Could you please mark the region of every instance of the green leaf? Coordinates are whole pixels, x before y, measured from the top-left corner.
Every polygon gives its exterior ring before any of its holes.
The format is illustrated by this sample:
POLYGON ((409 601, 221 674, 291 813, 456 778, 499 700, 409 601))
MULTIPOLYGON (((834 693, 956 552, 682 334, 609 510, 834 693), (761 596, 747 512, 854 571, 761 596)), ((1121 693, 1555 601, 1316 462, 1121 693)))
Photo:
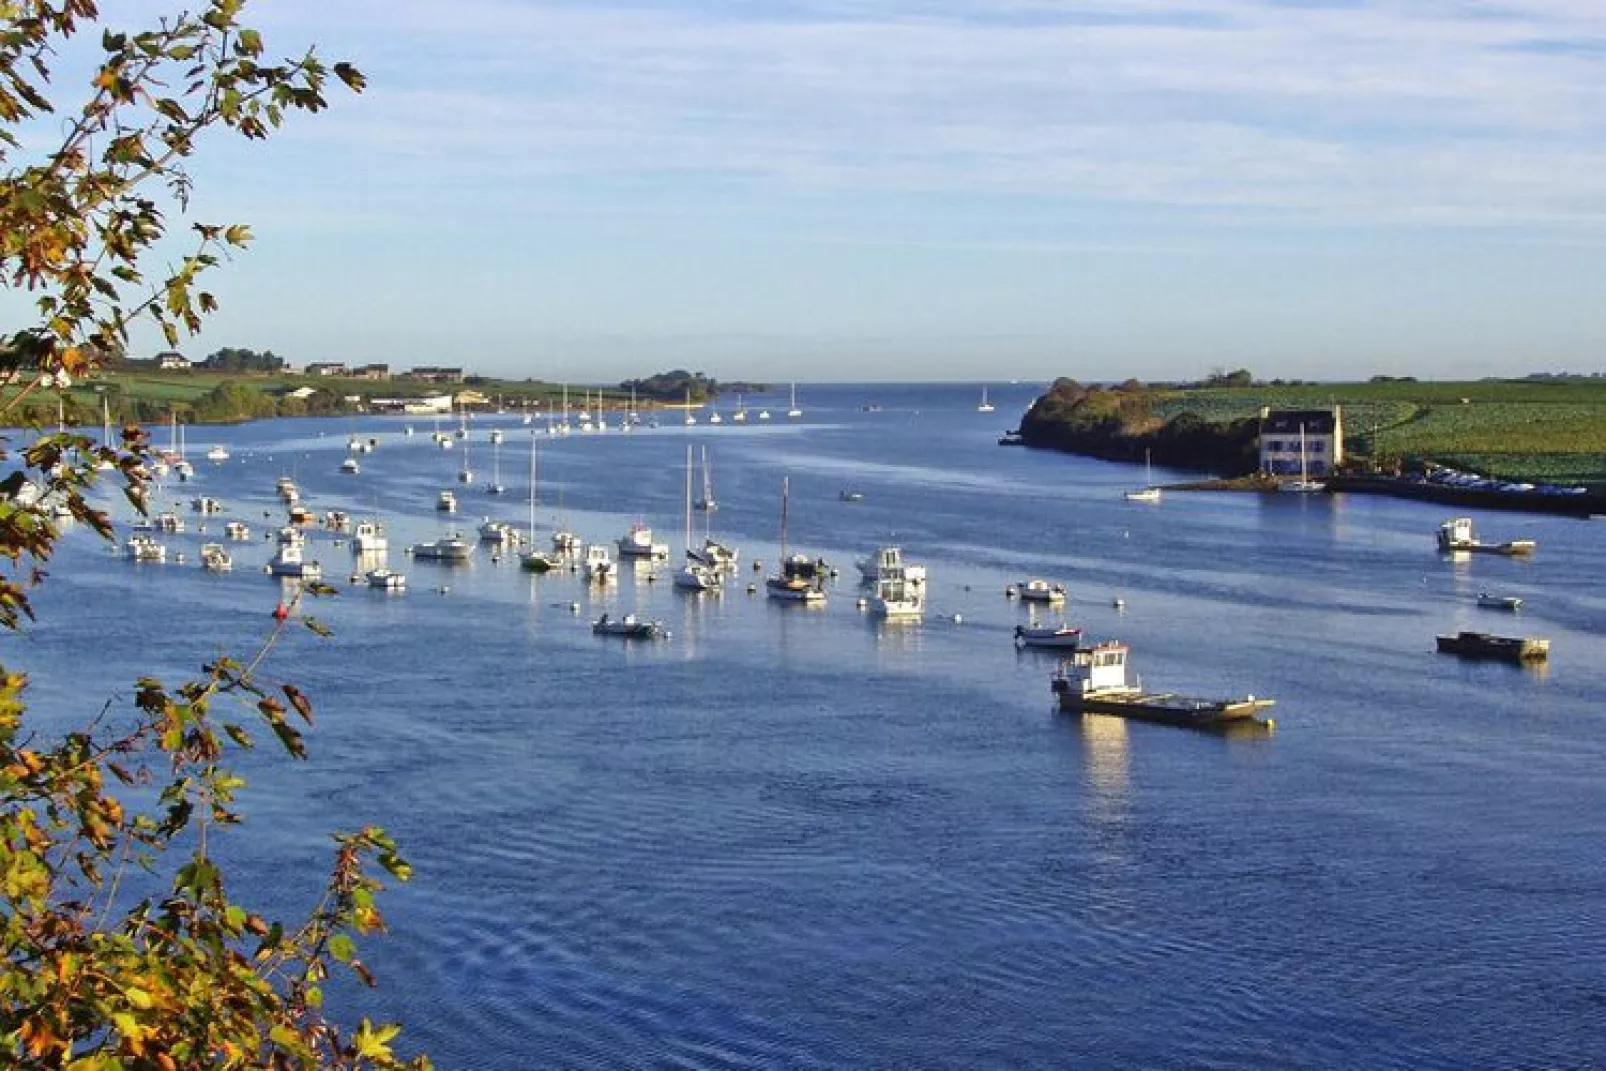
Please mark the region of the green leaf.
POLYGON ((329 939, 328 946, 329 953, 337 960, 343 963, 349 963, 355 955, 355 949, 353 941, 347 934, 336 934, 329 939))

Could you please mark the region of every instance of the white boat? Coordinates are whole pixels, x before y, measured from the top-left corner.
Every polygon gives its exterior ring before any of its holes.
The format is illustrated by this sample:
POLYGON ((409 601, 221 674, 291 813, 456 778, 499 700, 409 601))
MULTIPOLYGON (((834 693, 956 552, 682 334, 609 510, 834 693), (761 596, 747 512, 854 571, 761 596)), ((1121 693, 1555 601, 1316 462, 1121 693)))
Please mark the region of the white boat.
POLYGON ((226 538, 235 541, 248 541, 251 537, 249 526, 239 520, 233 520, 226 523, 224 531, 226 538))
POLYGON ((207 461, 214 462, 221 462, 229 460, 231 456, 230 451, 225 447, 221 445, 214 445, 208 449, 205 456, 207 461))
POLYGON ((900 547, 890 545, 881 547, 873 554, 856 560, 856 567, 860 573, 862 582, 873 584, 885 576, 896 575, 914 584, 924 584, 926 579, 926 566, 906 562, 900 547))
POLYGON ((438 511, 447 512, 456 512, 457 508, 457 502, 455 494, 449 489, 444 489, 438 493, 435 507, 438 511))
POLYGON ((738 393, 735 411, 733 413, 731 419, 733 423, 746 423, 748 418, 747 412, 743 404, 741 395, 738 393))
POLYGON ((717 410, 713 410, 709 415, 708 422, 711 425, 721 425, 723 422, 723 418, 717 410))
POLYGON ((823 604, 826 599, 825 585, 828 578, 828 568, 823 560, 810 558, 799 554, 788 554, 787 531, 788 526, 789 478, 783 478, 780 538, 780 556, 778 572, 766 579, 766 590, 768 597, 780 601, 823 604))
POLYGON ((696 425, 698 421, 692 410, 691 393, 689 388, 686 393, 685 412, 684 423, 689 426, 696 425))
POLYGON ((651 559, 668 559, 670 549, 666 543, 654 542, 652 529, 643 523, 635 522, 627 534, 616 541, 620 558, 651 559))
POLYGON ((357 459, 353 457, 348 457, 342 461, 338 471, 344 474, 360 474, 361 467, 357 459))
POLYGON ((193 511, 207 515, 214 515, 223 512, 223 506, 218 500, 209 496, 197 496, 191 500, 191 507, 193 511))
POLYGON ((500 429, 493 429, 489 432, 488 439, 493 444, 499 444, 504 441, 504 432, 500 429))
POLYGON ((981 399, 976 408, 976 412, 989 413, 995 411, 995 406, 988 400, 988 388, 984 385, 981 390, 981 399))
POLYGON ((926 574, 923 566, 905 564, 899 547, 882 547, 878 556, 880 560, 873 591, 868 602, 871 612, 880 617, 908 619, 922 616, 925 609, 926 574))
POLYGON ((232 570, 232 557, 221 543, 206 543, 201 546, 199 553, 201 567, 206 570, 214 572, 226 572, 232 570))
POLYGON ((585 578, 592 581, 605 581, 616 578, 617 570, 608 547, 604 544, 587 545, 582 561, 582 567, 585 578))
POLYGON ((658 639, 670 637, 669 630, 660 622, 639 619, 633 612, 616 619, 605 613, 592 624, 592 632, 597 635, 615 636, 630 639, 658 639))
POLYGON ((350 517, 346 512, 339 510, 330 510, 325 513, 323 519, 323 526, 332 531, 343 533, 349 531, 351 527, 350 517))
MULTIPOLYGON (((796 398, 796 386, 794 381, 790 386, 790 402, 789 409, 786 415, 790 419, 802 418, 803 413, 798 406, 796 398)), ((760 418, 763 419, 762 413, 760 418)))
POLYGON ((462 466, 457 475, 458 482, 466 486, 474 482, 475 476, 469 464, 468 449, 468 443, 465 437, 463 444, 462 457, 462 466))
POLYGON ((1043 603, 1057 603, 1065 601, 1067 594, 1064 584, 1054 583, 1038 578, 1015 584, 1015 593, 1024 601, 1043 603))
POLYGON ((269 563, 268 570, 274 576, 317 580, 321 575, 321 568, 318 562, 306 560, 304 554, 304 544, 298 540, 287 542, 281 538, 277 551, 269 563))
POLYGON ((527 539, 530 548, 520 555, 520 566, 528 572, 545 573, 554 570, 562 564, 557 552, 547 552, 535 548, 535 535, 539 480, 538 457, 536 440, 532 437, 530 445, 529 474, 529 509, 527 539))
POLYGON ((721 542, 706 534, 702 544, 689 550, 688 555, 697 562, 705 565, 723 568, 734 567, 739 560, 739 549, 721 542))
POLYGON ((523 537, 514 525, 506 521, 486 518, 478 528, 478 535, 481 542, 493 544, 504 547, 513 547, 522 543, 523 537))
POLYGON ((1298 480, 1286 480, 1278 483, 1278 490, 1283 492, 1298 493, 1319 493, 1325 491, 1325 485, 1319 481, 1314 481, 1308 478, 1306 451, 1306 435, 1305 426, 1302 422, 1299 429, 1300 433, 1300 474, 1298 480))
POLYGON ((759 411, 758 418, 761 421, 769 421, 771 417, 768 409, 759 411))
POLYGON ((166 559, 166 547, 149 535, 133 534, 124 543, 124 553, 130 560, 162 562, 166 559))
POLYGON ((170 534, 183 533, 186 529, 186 524, 177 514, 169 511, 158 513, 153 522, 154 530, 170 534))
POLYGON ((674 577, 674 585, 677 589, 692 592, 714 592, 722 589, 723 577, 717 568, 701 561, 694 555, 692 543, 692 449, 688 444, 686 452, 684 527, 684 541, 685 561, 674 577))
POLYGON ((379 553, 388 550, 388 538, 384 527, 378 520, 364 520, 356 525, 353 535, 353 550, 359 554, 379 553))
POLYGON ((461 562, 471 560, 475 546, 454 532, 438 540, 422 542, 413 545, 409 551, 416 560, 424 560, 448 562, 461 562))
POLYGON ((1083 629, 1062 624, 1056 625, 1017 625, 1014 634, 1014 641, 1017 647, 1028 647, 1062 649, 1074 649, 1078 647, 1083 634, 1083 629))
POLYGON ((1154 483, 1152 475, 1152 467, 1150 451, 1146 449, 1145 456, 1146 486, 1140 489, 1131 490, 1124 492, 1124 497, 1127 501, 1142 502, 1158 502, 1162 500, 1162 489, 1154 483))
POLYGON ((364 574, 365 581, 369 587, 379 589, 393 591, 404 590, 406 586, 406 575, 394 571, 386 567, 378 567, 364 574))

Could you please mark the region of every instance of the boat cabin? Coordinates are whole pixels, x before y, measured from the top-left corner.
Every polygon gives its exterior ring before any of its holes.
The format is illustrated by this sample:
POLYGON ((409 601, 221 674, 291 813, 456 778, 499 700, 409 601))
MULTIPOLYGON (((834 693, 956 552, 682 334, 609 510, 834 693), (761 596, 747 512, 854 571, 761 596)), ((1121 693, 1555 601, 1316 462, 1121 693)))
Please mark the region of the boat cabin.
POLYGON ((1137 688, 1130 683, 1128 668, 1129 664, 1130 646, 1124 643, 1104 642, 1089 648, 1080 648, 1076 650, 1069 665, 1065 666, 1055 685, 1055 691, 1068 691, 1083 695, 1090 695, 1133 692, 1137 688))

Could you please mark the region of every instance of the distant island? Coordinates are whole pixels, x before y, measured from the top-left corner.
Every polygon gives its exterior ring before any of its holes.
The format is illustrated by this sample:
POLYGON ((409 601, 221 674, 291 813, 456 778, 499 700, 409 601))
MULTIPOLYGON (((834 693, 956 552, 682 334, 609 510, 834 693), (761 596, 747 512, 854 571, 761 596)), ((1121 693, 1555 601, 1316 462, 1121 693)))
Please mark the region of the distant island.
POLYGON ((1093 386, 1062 377, 1037 399, 1021 419, 1017 438, 1024 445, 1123 461, 1142 461, 1224 477, 1249 477, 1257 472, 1261 410, 1343 408, 1345 473, 1356 476, 1413 472, 1438 464, 1509 480, 1544 481, 1606 490, 1606 380, 1598 376, 1538 375, 1520 379, 1425 383, 1411 378, 1381 377, 1354 383, 1260 382, 1243 369, 1191 384, 1145 384, 1132 379, 1114 386, 1093 386))

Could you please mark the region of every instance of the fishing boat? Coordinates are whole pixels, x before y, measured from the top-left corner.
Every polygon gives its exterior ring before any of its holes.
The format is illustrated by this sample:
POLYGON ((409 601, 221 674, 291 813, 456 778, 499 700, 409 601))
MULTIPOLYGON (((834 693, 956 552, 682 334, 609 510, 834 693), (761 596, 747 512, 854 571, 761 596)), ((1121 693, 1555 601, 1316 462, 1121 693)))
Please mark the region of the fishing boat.
POLYGON ((722 590, 722 575, 717 568, 703 562, 693 554, 692 537, 692 448, 688 445, 686 452, 684 499, 684 543, 685 561, 680 569, 674 574, 674 586, 679 590, 694 592, 712 592, 722 590))
POLYGON ((340 510, 330 510, 325 513, 322 522, 325 528, 338 533, 348 532, 351 528, 350 516, 345 512, 340 510))
POLYGON ((435 507, 437 511, 448 512, 457 512, 457 502, 455 493, 448 489, 442 489, 437 496, 435 507))
POLYGON ((592 632, 596 635, 613 636, 631 639, 661 639, 669 637, 670 633, 661 621, 639 619, 634 613, 628 613, 620 618, 612 618, 609 614, 605 613, 592 624, 592 632))
POLYGON ((1548 639, 1529 637, 1508 637, 1473 631, 1464 630, 1452 635, 1440 635, 1436 637, 1438 651, 1468 658, 1509 661, 1519 663, 1548 659, 1550 643, 1548 639))
POLYGON ((1447 553, 1467 552, 1490 553, 1511 556, 1523 556, 1533 553, 1537 546, 1536 541, 1528 539, 1512 540, 1500 543, 1483 542, 1477 538, 1472 519, 1467 517, 1458 517, 1444 522, 1438 527, 1437 540, 1440 551, 1447 553))
POLYGON ((669 558, 669 544, 654 541, 652 528, 641 522, 635 522, 631 527, 628 533, 616 541, 620 558, 659 560, 669 558))
POLYGON ((268 570, 271 575, 278 577, 290 577, 311 580, 317 580, 321 575, 321 565, 316 561, 310 561, 305 558, 304 544, 299 538, 299 531, 294 534, 298 537, 293 540, 286 540, 281 529, 281 538, 275 554, 269 561, 268 570))
POLYGON ((232 557, 223 545, 219 543, 205 543, 200 548, 199 555, 201 567, 205 570, 215 572, 226 572, 232 570, 232 557))
POLYGON ((231 520, 225 524, 224 533, 226 538, 235 541, 248 541, 251 537, 249 526, 239 520, 231 520))
POLYGON ((220 501, 210 496, 197 496, 191 500, 191 507, 193 511, 205 515, 215 515, 223 512, 223 506, 220 501))
POLYGON ((1124 497, 1127 501, 1140 502, 1158 502, 1162 500, 1162 489, 1153 482, 1151 452, 1145 449, 1145 458, 1146 484, 1142 489, 1135 489, 1124 492, 1124 497))
POLYGON ((1032 579, 1027 581, 1019 582, 1013 587, 1015 592, 1022 601, 1051 604, 1064 602, 1067 596, 1065 585, 1040 579, 1032 579))
POLYGON ((165 561, 167 552, 165 546, 149 535, 133 534, 124 542, 124 553, 127 558, 134 561, 157 562, 165 561))
POLYGON ((877 551, 872 593, 868 600, 868 605, 872 613, 879 617, 907 619, 921 617, 925 609, 925 567, 905 562, 900 547, 884 546, 877 551))
POLYGON ((406 575, 394 571, 386 567, 381 566, 364 573, 364 579, 368 587, 390 591, 404 590, 406 586, 406 575))
POLYGON ((587 581, 604 582, 617 578, 617 568, 606 544, 591 544, 586 547, 582 562, 582 570, 587 581))
POLYGON ((1079 627, 1071 626, 1062 623, 1057 625, 1017 625, 1014 631, 1014 642, 1017 647, 1026 647, 1056 649, 1076 649, 1079 645, 1084 631, 1079 627))
POLYGON ((504 547, 515 547, 524 541, 522 535, 513 524, 505 521, 486 518, 479 526, 477 530, 480 541, 504 547))
POLYGON ((1503 596, 1485 592, 1479 592, 1476 598, 1477 605, 1481 608, 1511 612, 1515 612, 1521 609, 1523 602, 1522 598, 1515 596, 1503 596))
POLYGON ((471 561, 474 551, 474 544, 464 539, 455 531, 439 539, 417 543, 410 548, 409 553, 417 560, 457 563, 471 561))
POLYGON ((343 474, 353 475, 360 474, 361 470, 360 464, 356 458, 352 457, 348 457, 342 461, 339 467, 339 471, 343 474))
POLYGON ((230 452, 224 445, 214 445, 207 450, 205 456, 207 461, 216 463, 229 460, 231 456, 230 452))
POLYGON ((809 559, 806 555, 788 553, 787 531, 788 527, 789 481, 789 477, 783 479, 780 531, 780 559, 777 573, 765 579, 767 597, 780 601, 822 605, 826 599, 825 585, 828 579, 828 569, 823 559, 809 559))
POLYGON ((976 408, 976 412, 989 413, 996 411, 994 405, 989 401, 988 394, 988 389, 984 384, 981 389, 981 399, 976 408))
POLYGON ((856 565, 863 583, 872 584, 884 575, 896 572, 912 583, 923 584, 927 578, 925 566, 908 562, 904 558, 900 547, 888 545, 878 548, 876 552, 856 560, 856 565))
POLYGON ((1051 689, 1062 713, 1109 714, 1133 719, 1207 730, 1270 730, 1274 722, 1256 717, 1276 703, 1272 699, 1250 695, 1239 698, 1217 699, 1147 692, 1129 677, 1129 645, 1112 641, 1089 648, 1077 648, 1069 662, 1051 679, 1051 689))
POLYGON ((353 533, 353 550, 359 554, 379 553, 388 550, 388 539, 385 527, 377 520, 365 520, 358 522, 353 533))

